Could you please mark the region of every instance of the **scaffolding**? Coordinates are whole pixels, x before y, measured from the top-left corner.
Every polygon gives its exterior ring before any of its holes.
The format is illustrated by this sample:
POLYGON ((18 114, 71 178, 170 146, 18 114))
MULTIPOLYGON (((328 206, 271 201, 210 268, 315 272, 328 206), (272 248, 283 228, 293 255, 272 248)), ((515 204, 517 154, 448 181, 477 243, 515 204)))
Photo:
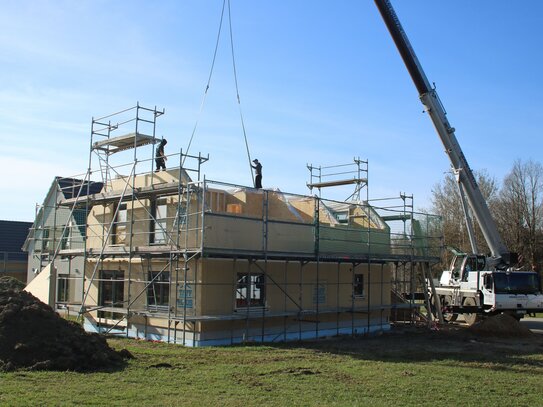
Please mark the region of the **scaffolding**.
MULTIPOLYGON (((412 197, 402 195, 394 200, 370 201, 367 189, 367 161, 354 158, 354 192, 346 202, 269 190, 263 190, 206 179, 200 171, 209 156, 183 154, 182 150, 168 156, 168 171, 153 171, 157 120, 165 111, 138 106, 92 121, 88 171, 81 178, 76 192, 61 195, 54 206, 55 211, 69 212, 68 220, 84 212, 85 227, 80 221, 54 225, 50 268, 54 271, 56 262, 83 259, 83 275, 57 278, 64 288, 74 283, 80 292, 57 298, 57 304, 82 316, 87 330, 196 346, 228 344, 251 341, 262 342, 296 340, 344 334, 367 334, 388 329, 392 318, 414 323, 421 318, 417 312, 422 305, 430 309, 426 284, 430 267, 439 262, 442 248, 440 217, 413 212, 412 197), (129 153, 132 161, 127 164, 114 158, 129 153), (359 194, 366 188, 366 199, 362 201, 359 194), (92 189, 101 184, 99 192, 92 189)), ((326 168, 309 167, 311 174, 310 189, 346 184, 346 180, 326 181, 326 168)), ((425 322, 433 319, 429 311, 425 322)))
POLYGON ((306 164, 310 174, 309 182, 307 184, 311 194, 314 188, 318 189, 320 197, 322 188, 326 188, 350 185, 354 184, 355 188, 353 193, 344 200, 346 201, 353 200, 351 201, 361 202, 361 193, 364 188, 368 194, 368 161, 354 157, 352 163, 324 166, 314 166, 311 164, 306 164))

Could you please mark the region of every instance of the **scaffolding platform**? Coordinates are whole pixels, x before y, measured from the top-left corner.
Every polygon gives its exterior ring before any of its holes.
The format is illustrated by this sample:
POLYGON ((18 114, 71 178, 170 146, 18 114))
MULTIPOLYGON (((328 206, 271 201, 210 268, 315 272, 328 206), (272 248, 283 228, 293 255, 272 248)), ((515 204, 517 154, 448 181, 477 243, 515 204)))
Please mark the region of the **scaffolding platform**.
POLYGON ((147 145, 155 143, 159 140, 152 136, 139 133, 130 133, 123 135, 109 138, 99 141, 94 142, 92 146, 93 150, 101 150, 108 153, 110 155, 122 151, 147 145))
POLYGON ((321 188, 337 186, 341 186, 354 184, 358 184, 367 183, 367 178, 354 178, 350 179, 347 179, 331 181, 321 182, 309 183, 307 184, 308 188, 312 189, 313 188, 321 188))

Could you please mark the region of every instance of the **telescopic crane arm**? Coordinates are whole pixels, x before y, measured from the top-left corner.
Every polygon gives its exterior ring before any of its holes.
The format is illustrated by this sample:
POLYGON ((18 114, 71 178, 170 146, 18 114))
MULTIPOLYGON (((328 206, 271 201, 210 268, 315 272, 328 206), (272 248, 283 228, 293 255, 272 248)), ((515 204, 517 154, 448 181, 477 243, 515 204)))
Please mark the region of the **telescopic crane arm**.
POLYGON ((457 175, 460 186, 464 192, 491 252, 493 258, 498 262, 509 264, 510 254, 502 240, 485 200, 455 136, 455 130, 448 122, 445 110, 437 94, 436 89, 431 86, 391 4, 389 0, 374 0, 377 7, 397 47, 415 85, 426 112, 428 113, 449 157, 453 170, 457 175))

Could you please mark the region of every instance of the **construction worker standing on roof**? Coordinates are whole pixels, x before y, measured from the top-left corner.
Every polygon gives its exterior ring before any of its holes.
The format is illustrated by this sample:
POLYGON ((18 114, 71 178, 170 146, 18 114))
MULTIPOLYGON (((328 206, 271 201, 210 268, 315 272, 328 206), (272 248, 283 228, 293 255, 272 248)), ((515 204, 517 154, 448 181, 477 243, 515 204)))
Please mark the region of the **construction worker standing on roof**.
POLYGON ((155 164, 156 162, 156 168, 155 172, 157 172, 161 170, 159 169, 166 170, 165 162, 167 159, 166 155, 165 157, 164 147, 167 143, 167 139, 162 139, 156 151, 155 164))
POLYGON ((255 179, 255 188, 258 189, 262 188, 262 165, 259 163, 258 159, 254 159, 253 162, 256 165, 251 165, 251 167, 255 169, 256 176, 255 179))

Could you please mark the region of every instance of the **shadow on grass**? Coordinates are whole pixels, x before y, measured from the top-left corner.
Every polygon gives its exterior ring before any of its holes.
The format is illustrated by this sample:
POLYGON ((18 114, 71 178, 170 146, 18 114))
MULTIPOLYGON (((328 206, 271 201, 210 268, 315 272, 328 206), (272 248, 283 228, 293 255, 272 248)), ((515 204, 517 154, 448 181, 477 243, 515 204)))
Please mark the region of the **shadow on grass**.
POLYGON ((438 331, 430 331, 424 328, 397 329, 393 327, 392 331, 375 336, 342 336, 317 340, 284 343, 262 344, 278 349, 310 349, 317 352, 346 356, 356 359, 362 360, 398 363, 413 363, 443 361, 458 365, 463 363, 478 364, 486 369, 502 370, 507 369, 515 370, 515 366, 543 368, 543 335, 535 335, 528 337, 504 338, 475 335, 463 328, 438 331))

